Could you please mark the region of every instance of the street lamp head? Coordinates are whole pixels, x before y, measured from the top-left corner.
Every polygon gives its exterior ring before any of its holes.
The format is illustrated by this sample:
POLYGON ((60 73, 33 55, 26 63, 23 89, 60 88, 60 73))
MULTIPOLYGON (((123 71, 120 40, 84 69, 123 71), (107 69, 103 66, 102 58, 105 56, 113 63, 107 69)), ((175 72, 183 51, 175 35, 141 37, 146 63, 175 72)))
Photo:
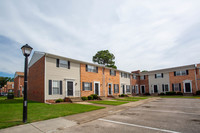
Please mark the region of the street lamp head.
POLYGON ((31 47, 27 44, 21 47, 23 55, 25 56, 29 56, 30 55, 33 48, 31 47))

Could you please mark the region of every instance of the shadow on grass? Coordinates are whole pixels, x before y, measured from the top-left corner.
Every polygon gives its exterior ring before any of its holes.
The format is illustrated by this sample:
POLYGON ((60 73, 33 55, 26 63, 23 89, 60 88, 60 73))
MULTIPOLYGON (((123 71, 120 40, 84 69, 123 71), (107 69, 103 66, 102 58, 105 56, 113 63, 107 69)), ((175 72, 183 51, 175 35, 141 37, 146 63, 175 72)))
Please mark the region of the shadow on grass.
MULTIPOLYGON (((5 100, 0 100, 0 104, 7 104, 20 103, 22 104, 23 103, 23 99, 3 99, 5 100)), ((28 101, 28 103, 37 103, 39 102, 32 101, 28 101)))

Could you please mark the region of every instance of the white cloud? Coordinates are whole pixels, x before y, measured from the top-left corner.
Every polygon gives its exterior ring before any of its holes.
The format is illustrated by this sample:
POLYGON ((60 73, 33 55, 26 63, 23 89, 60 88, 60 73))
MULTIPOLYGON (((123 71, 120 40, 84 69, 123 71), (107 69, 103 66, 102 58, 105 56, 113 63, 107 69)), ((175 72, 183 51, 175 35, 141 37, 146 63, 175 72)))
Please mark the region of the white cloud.
POLYGON ((141 1, 135 0, 108 0, 66 1, 55 1, 51 0, 45 1, 16 1, 0 1, 0 35, 5 39, 12 39, 15 45, 9 43, 5 46, 1 41, 0 45, 3 50, 0 54, 1 58, 0 61, 5 63, 0 68, 3 72, 13 73, 17 70, 23 71, 23 63, 20 49, 21 45, 27 43, 31 45, 35 50, 48 52, 69 57, 86 61, 91 61, 93 56, 98 50, 107 49, 111 51, 116 57, 116 64, 119 69, 130 71, 139 69, 144 70, 149 70, 188 64, 198 63, 200 54, 197 49, 200 49, 199 41, 200 43, 199 34, 200 20, 199 16, 200 10, 199 8, 200 4, 199 0, 170 0, 166 1, 154 0, 145 0, 141 1), (7 54, 6 50, 14 45, 13 52, 7 54))

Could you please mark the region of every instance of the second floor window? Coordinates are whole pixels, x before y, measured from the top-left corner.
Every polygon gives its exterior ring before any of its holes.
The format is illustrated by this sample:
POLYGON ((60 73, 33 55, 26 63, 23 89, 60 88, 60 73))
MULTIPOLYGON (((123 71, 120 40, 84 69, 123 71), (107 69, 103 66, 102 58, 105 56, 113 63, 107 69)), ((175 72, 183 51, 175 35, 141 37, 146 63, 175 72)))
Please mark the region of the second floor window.
POLYGON ((144 80, 145 79, 145 75, 141 76, 140 75, 140 80, 144 80))
POLYGON ((188 75, 189 74, 188 70, 185 70, 181 71, 176 71, 174 72, 174 76, 179 76, 188 75))
POLYGON ((57 59, 56 61, 56 65, 57 67, 61 67, 70 69, 70 61, 63 60, 57 59))
POLYGON ((114 70, 110 70, 110 75, 115 76, 116 76, 116 71, 114 70))
POLYGON ((163 73, 157 73, 159 74, 155 74, 155 78, 163 78, 163 73))
POLYGON ((98 67, 90 65, 86 65, 86 71, 89 72, 93 72, 98 73, 98 67))

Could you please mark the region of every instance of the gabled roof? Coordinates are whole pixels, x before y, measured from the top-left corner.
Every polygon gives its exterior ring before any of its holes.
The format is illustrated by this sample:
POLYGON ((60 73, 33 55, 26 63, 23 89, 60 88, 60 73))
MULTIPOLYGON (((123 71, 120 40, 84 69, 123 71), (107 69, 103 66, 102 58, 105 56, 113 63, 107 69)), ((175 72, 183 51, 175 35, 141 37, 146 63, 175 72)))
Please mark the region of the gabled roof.
POLYGON ((92 65, 105 68, 110 69, 117 70, 115 71, 125 72, 131 74, 130 72, 125 71, 121 70, 108 67, 106 67, 106 66, 93 63, 82 61, 70 58, 69 58, 62 56, 52 54, 44 52, 35 51, 32 57, 30 62, 29 63, 29 67, 30 67, 41 58, 44 56, 54 58, 64 59, 70 61, 78 63, 89 64, 87 65, 92 65))
POLYGON ((18 76, 24 76, 24 72, 15 72, 14 78, 16 78, 18 76))

